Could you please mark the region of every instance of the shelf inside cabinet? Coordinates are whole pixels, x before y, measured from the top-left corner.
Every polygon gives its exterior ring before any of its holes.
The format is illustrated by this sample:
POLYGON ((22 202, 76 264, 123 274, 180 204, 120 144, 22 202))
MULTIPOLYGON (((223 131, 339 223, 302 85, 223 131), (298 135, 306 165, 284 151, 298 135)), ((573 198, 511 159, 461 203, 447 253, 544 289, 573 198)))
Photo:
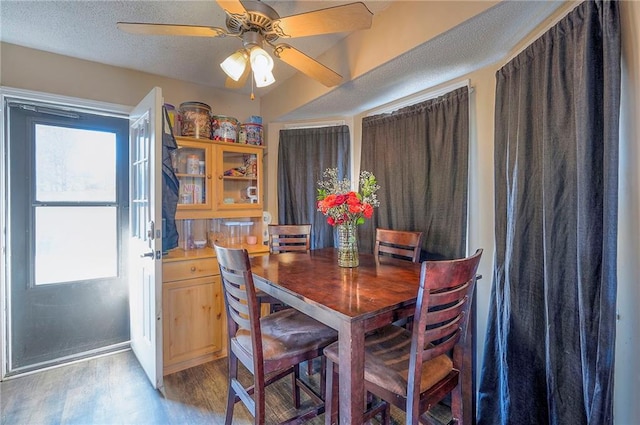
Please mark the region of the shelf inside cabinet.
POLYGON ((222 176, 223 180, 231 180, 244 181, 248 181, 257 180, 257 177, 252 177, 234 176, 222 176))
POLYGON ((190 178, 204 178, 207 176, 203 174, 194 174, 180 173, 176 173, 176 177, 181 178, 181 177, 190 178))

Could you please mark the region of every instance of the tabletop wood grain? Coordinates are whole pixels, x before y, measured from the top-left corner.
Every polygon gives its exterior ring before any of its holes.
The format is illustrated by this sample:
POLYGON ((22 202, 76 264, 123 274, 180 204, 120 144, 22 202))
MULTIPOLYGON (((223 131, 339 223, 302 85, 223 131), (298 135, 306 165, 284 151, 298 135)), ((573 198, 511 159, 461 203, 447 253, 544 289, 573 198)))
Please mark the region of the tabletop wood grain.
POLYGON ((360 254, 360 266, 355 268, 343 268, 337 266, 337 253, 332 247, 303 253, 288 253, 252 258, 252 270, 256 279, 289 292, 291 296, 301 298, 304 302, 319 305, 341 316, 341 320, 361 320, 373 317, 385 311, 391 311, 406 305, 414 304, 417 294, 421 265, 391 258, 382 258, 377 261, 373 255, 360 254))

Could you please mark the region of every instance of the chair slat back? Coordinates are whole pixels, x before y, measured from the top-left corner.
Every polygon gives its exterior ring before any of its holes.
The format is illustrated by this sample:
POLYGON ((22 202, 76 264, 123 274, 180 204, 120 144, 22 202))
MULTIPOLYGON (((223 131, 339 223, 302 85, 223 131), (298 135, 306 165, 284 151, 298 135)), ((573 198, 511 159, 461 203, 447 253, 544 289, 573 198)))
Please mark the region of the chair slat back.
POLYGON ((225 302, 229 338, 233 338, 237 332, 239 328, 250 330, 255 353, 262 350, 259 320, 259 306, 256 295, 248 252, 243 249, 233 249, 215 245, 216 255, 220 270, 225 302))
POLYGON ((420 283, 414 321, 413 336, 411 356, 417 360, 426 361, 450 350, 461 341, 465 334, 469 316, 469 312, 476 274, 482 253, 481 248, 472 256, 462 259, 439 261, 427 261, 422 263, 420 283))
POLYGON ((414 262, 418 262, 420 257, 423 232, 401 231, 378 228, 376 230, 376 240, 374 248, 374 255, 388 255, 414 262))
POLYGON ((311 226, 310 224, 303 225, 268 225, 269 241, 270 253, 295 252, 305 252, 310 250, 310 242, 311 226))
POLYGON ((482 253, 480 248, 473 256, 462 259, 439 261, 426 261, 422 263, 419 288, 413 324, 407 384, 406 412, 408 418, 415 418, 419 416, 421 401, 420 392, 423 363, 446 353, 453 353, 453 370, 461 370, 463 365, 459 363, 462 356, 456 353, 457 346, 465 335, 471 303, 471 298, 476 278, 476 274, 482 253))

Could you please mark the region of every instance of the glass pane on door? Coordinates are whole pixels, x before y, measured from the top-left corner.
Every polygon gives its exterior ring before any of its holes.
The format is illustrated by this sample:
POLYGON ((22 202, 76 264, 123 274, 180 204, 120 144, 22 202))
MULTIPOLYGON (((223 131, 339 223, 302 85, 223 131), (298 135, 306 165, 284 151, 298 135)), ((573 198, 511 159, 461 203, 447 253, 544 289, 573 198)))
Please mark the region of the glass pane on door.
POLYGON ((36 200, 42 202, 54 201, 79 202, 114 202, 116 198, 116 137, 115 133, 49 125, 37 124, 35 128, 35 160, 36 182, 36 200))
POLYGON ((104 207, 35 207, 35 285, 86 280, 118 276, 117 233, 112 230, 117 228, 117 208, 110 206, 104 207))

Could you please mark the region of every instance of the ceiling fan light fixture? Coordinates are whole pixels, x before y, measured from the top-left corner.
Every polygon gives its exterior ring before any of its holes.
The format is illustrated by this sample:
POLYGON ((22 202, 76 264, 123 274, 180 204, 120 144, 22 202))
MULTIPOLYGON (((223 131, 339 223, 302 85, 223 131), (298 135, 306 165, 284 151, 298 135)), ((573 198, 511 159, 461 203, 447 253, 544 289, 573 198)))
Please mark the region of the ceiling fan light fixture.
POLYGON ((254 78, 256 85, 257 88, 269 86, 275 82, 275 79, 272 72, 270 70, 263 73, 256 73, 254 70, 254 78))
POLYGON ((250 57, 251 67, 253 71, 256 75, 258 74, 263 75, 272 71, 274 66, 274 62, 270 55, 266 51, 260 47, 255 46, 251 50, 250 57))
POLYGON ((238 50, 231 55, 226 58, 220 65, 223 70, 229 77, 235 81, 239 80, 243 74, 247 65, 247 56, 245 50, 238 50))
POLYGON ((251 70, 257 83, 261 88, 275 82, 272 72, 274 65, 272 57, 262 48, 265 43, 273 48, 275 56, 294 68, 328 87, 336 86, 342 82, 341 76, 315 59, 286 44, 274 44, 279 37, 286 38, 355 31, 371 27, 373 15, 363 2, 358 2, 282 17, 270 6, 259 0, 217 0, 218 5, 226 12, 226 29, 208 26, 126 22, 118 22, 117 26, 120 30, 136 34, 193 36, 198 37, 237 37, 242 40, 243 48, 226 58, 220 65, 227 76, 225 88, 238 88, 243 86, 251 70))

